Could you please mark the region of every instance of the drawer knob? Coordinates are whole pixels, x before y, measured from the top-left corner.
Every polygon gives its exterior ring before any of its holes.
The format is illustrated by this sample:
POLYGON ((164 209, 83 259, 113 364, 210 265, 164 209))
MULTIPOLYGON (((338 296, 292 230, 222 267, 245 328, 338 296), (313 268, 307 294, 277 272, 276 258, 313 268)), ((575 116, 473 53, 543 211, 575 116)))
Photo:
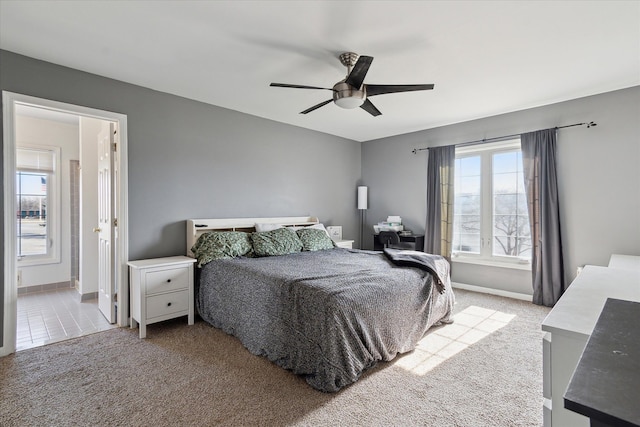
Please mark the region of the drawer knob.
POLYGON ((173 303, 169 302, 168 301, 167 306, 171 306, 172 304, 173 303))
POLYGON ((171 279, 168 279, 167 282, 170 283, 171 281, 171 279))

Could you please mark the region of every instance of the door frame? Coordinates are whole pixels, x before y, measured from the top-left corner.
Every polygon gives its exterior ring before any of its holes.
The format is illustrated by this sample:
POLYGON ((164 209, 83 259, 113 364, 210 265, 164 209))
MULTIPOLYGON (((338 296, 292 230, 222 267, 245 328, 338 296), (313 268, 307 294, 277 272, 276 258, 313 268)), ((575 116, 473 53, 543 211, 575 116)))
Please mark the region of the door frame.
POLYGON ((15 352, 16 346, 17 311, 17 267, 16 244, 16 224, 14 212, 16 208, 15 187, 16 166, 15 162, 16 150, 14 113, 16 104, 22 104, 108 121, 117 122, 120 136, 115 159, 119 172, 115 185, 117 209, 116 213, 118 222, 116 245, 115 276, 118 299, 117 323, 119 327, 129 326, 129 291, 127 262, 128 258, 128 201, 127 116, 123 114, 50 100, 6 91, 2 91, 3 129, 3 159, 4 243, 4 272, 3 339, 0 348, 0 357, 15 352))

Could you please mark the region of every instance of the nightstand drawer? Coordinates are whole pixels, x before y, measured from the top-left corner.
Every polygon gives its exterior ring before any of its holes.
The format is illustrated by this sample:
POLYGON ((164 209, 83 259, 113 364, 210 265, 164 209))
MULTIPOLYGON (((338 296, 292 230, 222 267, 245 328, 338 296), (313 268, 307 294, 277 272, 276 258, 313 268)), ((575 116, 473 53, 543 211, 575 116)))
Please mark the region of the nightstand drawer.
POLYGON ((147 297, 146 306, 146 319, 151 320, 154 318, 181 312, 185 312, 185 315, 189 308, 189 293, 187 289, 183 291, 175 292, 153 296, 147 297))
POLYGON ((175 268, 151 272, 146 272, 146 295, 157 293, 189 288, 189 267, 181 267, 179 268, 175 268))

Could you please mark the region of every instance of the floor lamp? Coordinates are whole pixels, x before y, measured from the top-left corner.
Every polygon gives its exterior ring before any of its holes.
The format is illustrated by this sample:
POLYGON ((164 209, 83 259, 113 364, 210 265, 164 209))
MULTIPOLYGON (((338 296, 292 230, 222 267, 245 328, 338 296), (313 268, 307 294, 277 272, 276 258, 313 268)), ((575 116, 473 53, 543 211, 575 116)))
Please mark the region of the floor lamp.
POLYGON ((365 218, 365 214, 368 207, 367 199, 368 187, 364 186, 358 186, 357 191, 357 207, 360 212, 360 237, 359 235, 360 249, 364 248, 363 247, 363 241, 365 218))

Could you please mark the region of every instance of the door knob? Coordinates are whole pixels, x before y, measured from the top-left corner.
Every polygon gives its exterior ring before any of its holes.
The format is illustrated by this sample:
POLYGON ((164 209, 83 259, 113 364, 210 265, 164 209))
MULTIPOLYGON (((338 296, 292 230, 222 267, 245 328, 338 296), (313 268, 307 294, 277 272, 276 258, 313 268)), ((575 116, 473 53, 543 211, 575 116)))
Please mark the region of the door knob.
POLYGON ((102 231, 101 228, 93 228, 93 231, 94 233, 98 233, 102 231))

